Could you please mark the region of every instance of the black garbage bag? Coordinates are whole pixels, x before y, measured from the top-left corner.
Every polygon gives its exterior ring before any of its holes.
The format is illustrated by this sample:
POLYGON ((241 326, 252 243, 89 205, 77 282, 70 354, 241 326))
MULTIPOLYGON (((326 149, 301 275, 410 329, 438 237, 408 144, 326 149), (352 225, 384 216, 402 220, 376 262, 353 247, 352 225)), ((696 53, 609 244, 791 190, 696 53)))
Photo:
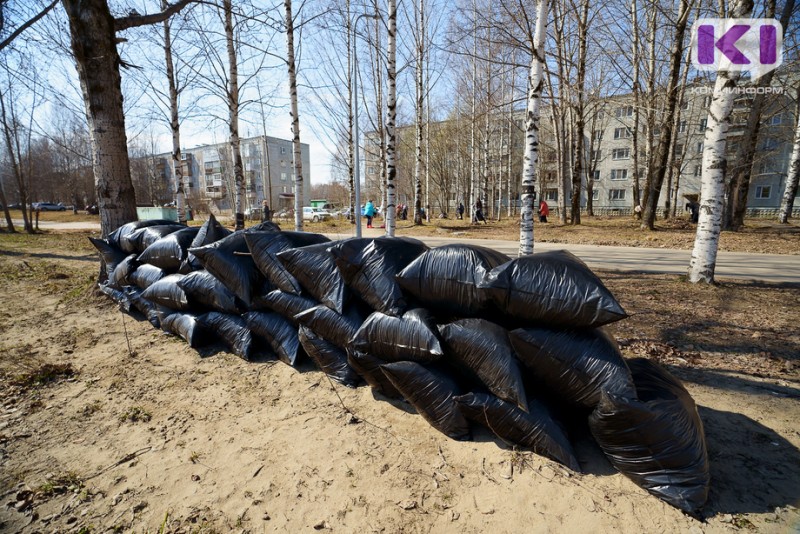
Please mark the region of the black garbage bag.
POLYGON ((347 351, 347 361, 351 368, 361 377, 365 380, 372 390, 392 399, 403 399, 403 396, 386 376, 381 368, 383 364, 390 363, 368 353, 351 349, 347 351))
POLYGON ((415 362, 396 362, 384 364, 381 368, 386 376, 403 396, 433 427, 449 437, 458 440, 467 440, 471 438, 469 423, 464 416, 454 398, 460 393, 456 384, 445 374, 425 367, 415 362))
POLYGON ((202 247, 189 249, 199 260, 205 269, 219 280, 248 306, 251 304, 251 299, 263 285, 264 279, 256 267, 251 256, 245 240, 245 232, 238 231, 216 242, 202 247))
POLYGON ((657 497, 687 513, 697 513, 707 501, 710 481, 708 457, 703 427, 694 401, 678 379, 656 364, 646 359, 634 359, 629 362, 639 399, 630 398, 611 393, 604 393, 601 401, 589 419, 590 430, 614 467, 641 487, 657 497))
POLYGON ((222 226, 217 220, 213 214, 210 214, 208 219, 200 228, 187 250, 186 259, 182 264, 179 270, 180 273, 187 274, 193 271, 202 269, 202 263, 191 253, 191 249, 200 247, 214 243, 230 235, 232 231, 222 226))
POLYGON ((130 310, 131 302, 131 295, 114 287, 110 284, 103 283, 98 285, 99 290, 119 306, 120 310, 127 312, 130 310))
POLYGON ((264 295, 258 296, 254 299, 253 307, 263 308, 267 308, 279 313, 296 326, 299 324, 295 318, 295 316, 320 304, 319 302, 309 298, 284 292, 276 289, 264 295))
POLYGON ((149 246, 139 255, 138 260, 142 263, 147 263, 158 267, 168 272, 177 272, 183 263, 187 259, 188 249, 199 231, 199 227, 183 228, 157 240, 149 246))
POLYGON ((275 287, 285 292, 299 295, 302 289, 298 281, 289 272, 277 258, 277 254, 286 250, 310 245, 330 242, 330 239, 320 234, 290 231, 280 232, 260 232, 248 231, 245 237, 248 247, 252 255, 253 260, 260 271, 275 287))
POLYGON ((353 348, 361 352, 368 352, 387 362, 406 361, 414 361, 420 363, 431 363, 440 359, 444 354, 437 332, 434 318, 425 309, 416 308, 406 312, 401 318, 395 317, 379 312, 374 312, 363 323, 352 339, 351 344, 353 348))
POLYGON ((625 397, 635 398, 636 394, 629 369, 612 337, 602 329, 574 330, 555 330, 540 328, 525 328, 510 331, 510 340, 517 356, 530 371, 534 379, 564 401, 591 410, 595 408, 600 400, 602 390, 625 397))
MULTIPOLYGON (((122 240, 129 235, 142 228, 160 225, 171 225, 175 224, 175 221, 164 219, 155 219, 151 220, 134 221, 121 226, 108 235, 107 238, 108 243, 118 248, 122 249, 122 240)), ((126 253, 136 253, 137 251, 132 250, 126 253)))
POLYGON ((575 456, 572 446, 563 429, 551 416, 546 407, 533 399, 528 400, 529 411, 525 412, 512 404, 504 401, 494 395, 485 393, 470 393, 455 397, 463 415, 473 421, 485 426, 508 445, 530 449, 536 453, 556 461, 577 472, 581 471, 580 465, 575 456))
POLYGON ((302 354, 297 328, 281 315, 274 312, 262 312, 255 311, 246 313, 242 316, 253 334, 264 339, 281 361, 293 367, 301 360, 302 354))
POLYGON ((161 327, 164 331, 182 338, 188 343, 191 348, 197 348, 202 347, 214 342, 213 333, 209 331, 207 326, 201 321, 197 315, 190 313, 174 313, 165 317, 161 322, 161 327))
POLYGON ((377 238, 350 239, 338 242, 330 248, 343 279, 350 289, 374 309, 393 316, 400 316, 407 310, 408 304, 395 276, 414 260, 430 248, 420 241, 410 238, 381 237, 377 238))
POLYGON ((459 367, 465 368, 479 379, 494 395, 518 407, 524 411, 528 410, 527 400, 520 366, 510 343, 507 331, 498 325, 482 319, 462 319, 439 327, 445 348, 446 360, 455 362, 459 367))
POLYGON ((177 282, 179 287, 185 292, 191 305, 211 311, 217 311, 227 313, 241 313, 246 310, 246 306, 226 287, 215 277, 206 270, 199 270, 187 274, 177 282))
POLYGON ((349 299, 349 293, 330 252, 328 242, 286 250, 277 254, 279 260, 305 291, 319 301, 337 312, 342 313, 345 305, 349 299))
POLYGON ((347 354, 339 348, 316 334, 306 326, 299 326, 299 340, 307 354, 326 375, 348 387, 355 388, 360 383, 360 378, 356 371, 348 364, 347 354))
POLYGON ((141 297, 159 305, 178 311, 185 311, 191 308, 187 295, 184 290, 180 287, 179 283, 185 275, 177 274, 171 274, 157 281, 148 287, 142 292, 141 297))
POLYGON ((487 310, 488 298, 477 286, 488 272, 509 260, 508 256, 488 248, 472 245, 454 244, 433 249, 421 255, 400 272, 396 278, 400 286, 426 307, 435 311, 459 317, 474 316, 479 315, 487 310))
POLYGON ((104 264, 105 264, 107 273, 112 273, 118 264, 126 258, 128 254, 117 246, 106 240, 89 237, 89 240, 98 251, 104 264))
POLYGON ((254 352, 254 345, 251 333, 244 319, 239 315, 217 312, 209 312, 199 317, 201 322, 214 332, 218 337, 222 339, 232 352, 246 360, 250 359, 254 352))
POLYGON ((128 314, 132 309, 136 309, 134 305, 134 300, 140 297, 142 290, 136 286, 132 285, 120 287, 120 290, 127 296, 128 300, 126 305, 120 305, 120 309, 128 314))
POLYGON ((165 272, 157 267, 147 264, 141 264, 138 268, 128 275, 129 282, 143 290, 166 276, 165 272))
POLYGON ((115 268, 108 272, 108 282, 111 287, 120 288, 132 283, 129 277, 140 265, 135 254, 131 254, 117 264, 115 268))
POLYGON ((131 308, 135 309, 145 316, 150 323, 156 328, 161 328, 161 324, 163 320, 175 311, 169 308, 162 306, 142 297, 140 293, 136 292, 131 294, 130 302, 131 308))
POLYGON ((244 231, 248 232, 281 232, 281 228, 278 224, 271 221, 265 221, 258 224, 248 228, 244 231))
POLYGON ((486 291, 498 308, 508 317, 518 322, 536 323, 547 326, 572 328, 596 327, 625 318, 627 314, 598 277, 579 259, 568 251, 559 250, 540 253, 515 259, 493 269, 478 286, 486 291))
POLYGON ((294 316, 298 323, 307 327, 326 340, 343 350, 347 350, 349 343, 361 326, 364 320, 364 316, 356 306, 349 306, 343 315, 323 305, 318 305, 294 316))
POLYGON ((120 243, 122 249, 130 253, 141 253, 148 247, 160 239, 170 234, 186 228, 185 225, 174 223, 169 224, 149 226, 141 228, 121 238, 120 243))

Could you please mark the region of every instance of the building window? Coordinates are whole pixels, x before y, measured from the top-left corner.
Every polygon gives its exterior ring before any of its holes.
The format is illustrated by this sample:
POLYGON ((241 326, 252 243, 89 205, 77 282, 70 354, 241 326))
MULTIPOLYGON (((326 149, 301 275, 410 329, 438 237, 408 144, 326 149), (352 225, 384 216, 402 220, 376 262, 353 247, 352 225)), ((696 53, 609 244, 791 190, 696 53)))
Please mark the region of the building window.
POLYGON ((598 111, 596 116, 597 120, 603 120, 605 116, 605 112, 603 110, 599 110, 601 111, 598 111))
POLYGON ((614 135, 614 139, 618 139, 629 138, 631 137, 631 132, 629 128, 623 127, 619 127, 621 128, 615 128, 614 135))
POLYGON ((698 131, 699 132, 705 132, 707 125, 707 119, 701 119, 699 124, 698 131))
POLYGON ((700 165, 695 165, 693 174, 696 178, 697 177, 701 176, 702 172, 702 166, 700 165))
POLYGON ((609 199, 612 201, 621 201, 625 200, 626 196, 626 189, 610 189, 609 192, 609 199))
POLYGON ((287 161, 282 159, 280 163, 281 167, 286 167, 287 165, 287 161))
POLYGON ((368 167, 367 169, 367 173, 370 174, 375 174, 376 172, 375 168, 373 167, 368 167))
POLYGON ((712 96, 705 96, 703 102, 703 107, 707 107, 706 108, 710 107, 710 106, 712 102, 712 96))
POLYGON ((618 118, 629 117, 633 115, 633 106, 623 106, 616 109, 616 117, 618 118))
POLYGON ((613 169, 611 170, 610 179, 613 180, 623 180, 627 179, 627 169, 613 169))
POLYGON ((603 131, 601 130, 594 130, 593 135, 594 140, 599 141, 601 141, 603 136, 603 131))
POLYGON ((688 109, 689 105, 689 104, 688 100, 683 100, 681 103, 680 108, 681 110, 685 110, 688 109))
POLYGON ((683 154, 684 150, 684 145, 682 144, 676 144, 675 149, 675 154, 679 156, 683 154))
POLYGON ((685 120, 683 120, 679 122, 678 129, 678 133, 684 133, 686 130, 686 126, 687 124, 685 120))
POLYGON ((600 191, 596 189, 595 188, 592 192, 592 200, 596 200, 595 201, 599 200, 599 195, 600 191))
POLYGON ((282 154, 286 154, 287 150, 286 147, 282 146, 281 148, 280 146, 280 153, 282 154))
POLYGON ((601 179, 601 175, 599 170, 595 170, 592 174, 592 178, 594 181, 598 181, 601 179))
POLYGON ((547 172, 545 175, 545 181, 550 182, 555 181, 555 173, 553 172, 547 172))
POLYGON ((780 125, 782 122, 782 115, 783 114, 779 113, 767 119, 767 123, 770 125, 780 125))
POLYGON ((656 136, 660 136, 661 134, 661 130, 660 126, 656 126, 658 125, 654 126, 653 127, 653 135, 656 136))
POLYGON ((766 138, 763 142, 763 150, 766 151, 773 151, 777 149, 779 145, 779 143, 777 139, 773 138, 766 138))
POLYGON ((630 159, 630 148, 619 148, 612 150, 612 159, 615 160, 630 159))
POLYGON ((696 146, 696 151, 699 155, 700 154, 703 152, 703 142, 698 142, 696 146))
POLYGON ((286 181, 287 179, 287 174, 286 172, 282 172, 281 175, 281 181, 286 181))
POLYGON ((769 199, 771 195, 771 186, 756 186, 756 199, 769 199))
POLYGON ((550 188, 545 190, 545 200, 548 201, 553 202, 557 202, 558 198, 558 190, 554 188, 550 188))
POLYGON ((593 161, 597 161, 601 159, 602 157, 602 150, 600 149, 595 149, 597 150, 592 150, 590 154, 590 159, 593 161))

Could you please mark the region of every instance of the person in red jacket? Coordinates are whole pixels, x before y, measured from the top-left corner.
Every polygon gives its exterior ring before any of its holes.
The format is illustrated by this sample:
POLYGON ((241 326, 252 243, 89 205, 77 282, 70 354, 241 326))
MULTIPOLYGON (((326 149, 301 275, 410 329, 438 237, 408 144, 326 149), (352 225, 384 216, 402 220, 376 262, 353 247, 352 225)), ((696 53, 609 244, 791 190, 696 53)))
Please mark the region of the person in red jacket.
POLYGON ((547 217, 549 214, 549 206, 543 198, 540 203, 538 211, 539 215, 539 221, 543 223, 547 223, 547 217))

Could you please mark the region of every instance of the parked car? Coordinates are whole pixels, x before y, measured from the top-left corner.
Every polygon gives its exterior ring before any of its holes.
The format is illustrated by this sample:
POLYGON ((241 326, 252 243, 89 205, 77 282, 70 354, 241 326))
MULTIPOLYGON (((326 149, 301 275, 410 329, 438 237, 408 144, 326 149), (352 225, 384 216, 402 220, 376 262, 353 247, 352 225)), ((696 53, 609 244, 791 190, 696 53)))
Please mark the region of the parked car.
POLYGON ((333 216, 327 210, 323 210, 318 208, 310 207, 303 207, 303 221, 310 221, 315 222, 324 221, 329 219, 333 216))
POLYGON ((273 214, 273 219, 294 219, 294 210, 289 208, 285 208, 280 210, 273 214))
POLYGON ((22 204, 20 203, 12 203, 8 205, 9 210, 10 209, 22 209, 22 204))
POLYGON ((96 215, 99 213, 99 209, 97 205, 91 205, 86 207, 86 214, 91 215, 96 215))
POLYGON ((65 211, 66 207, 61 203, 55 204, 57 203, 45 202, 37 202, 32 204, 32 209, 42 211, 65 211))

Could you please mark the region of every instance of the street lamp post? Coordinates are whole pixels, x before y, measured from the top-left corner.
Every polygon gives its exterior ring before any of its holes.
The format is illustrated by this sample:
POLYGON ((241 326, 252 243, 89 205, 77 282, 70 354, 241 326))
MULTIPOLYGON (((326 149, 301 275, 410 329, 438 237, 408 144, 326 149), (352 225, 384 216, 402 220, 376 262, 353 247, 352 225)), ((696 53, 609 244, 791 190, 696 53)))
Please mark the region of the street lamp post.
POLYGON ((353 209, 353 213, 356 223, 356 238, 362 238, 361 215, 360 179, 359 144, 359 137, 358 72, 357 47, 356 39, 357 33, 357 25, 360 19, 365 18, 378 19, 377 15, 364 13, 357 16, 353 25, 353 92, 354 96, 353 101, 354 111, 354 137, 355 141, 354 154, 354 175, 355 173, 354 187, 355 205, 353 209))

